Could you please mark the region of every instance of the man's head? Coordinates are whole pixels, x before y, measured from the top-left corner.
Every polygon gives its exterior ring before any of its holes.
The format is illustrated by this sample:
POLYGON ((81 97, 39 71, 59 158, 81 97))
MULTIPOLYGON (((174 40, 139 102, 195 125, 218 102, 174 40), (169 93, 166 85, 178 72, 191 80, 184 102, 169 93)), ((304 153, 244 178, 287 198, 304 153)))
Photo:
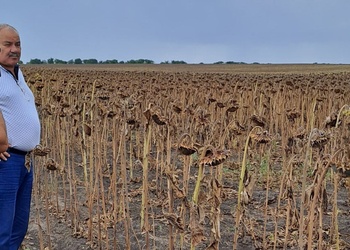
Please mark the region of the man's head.
POLYGON ((19 34, 15 28, 7 24, 0 24, 0 65, 7 69, 12 71, 17 63, 19 62, 21 54, 21 46, 19 34))

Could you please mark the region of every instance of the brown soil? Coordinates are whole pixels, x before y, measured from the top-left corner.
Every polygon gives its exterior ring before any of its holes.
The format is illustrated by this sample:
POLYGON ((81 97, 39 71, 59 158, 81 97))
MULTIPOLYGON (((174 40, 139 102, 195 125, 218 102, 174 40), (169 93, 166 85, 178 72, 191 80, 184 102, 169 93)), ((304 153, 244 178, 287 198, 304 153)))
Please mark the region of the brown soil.
MULTIPOLYGON (((89 242, 84 238, 73 234, 73 229, 69 226, 70 220, 59 214, 55 211, 49 211, 50 216, 46 219, 44 210, 40 215, 40 224, 38 221, 35 205, 33 201, 32 210, 32 214, 27 235, 25 240, 23 249, 30 250, 40 249, 40 244, 38 232, 38 223, 39 224, 45 241, 42 243, 46 250, 50 239, 51 249, 60 250, 70 249, 74 250, 93 249, 100 249, 95 245, 91 246, 89 242), (49 220, 50 230, 50 237, 47 233, 47 220, 49 220)), ((264 220, 264 210, 266 199, 266 191, 260 183, 254 191, 251 202, 245 208, 245 214, 246 218, 243 233, 241 234, 237 250, 262 249, 262 234, 264 225, 266 225, 267 236, 272 237, 275 229, 275 222, 272 209, 276 208, 278 195, 278 186, 271 187, 268 196, 268 216, 266 224, 264 220)), ((223 184, 223 191, 226 195, 221 206, 221 235, 220 250, 233 249, 233 237, 235 220, 234 216, 237 199, 238 181, 237 177, 238 173, 237 169, 231 169, 232 173, 224 175, 223 184)), ((350 245, 350 223, 349 200, 349 192, 345 186, 340 186, 338 193, 338 208, 339 232, 341 236, 341 244, 346 250, 350 245)), ((131 237, 132 244, 131 249, 143 249, 144 241, 144 236, 140 231, 140 217, 141 195, 139 191, 141 183, 131 183, 129 193, 139 193, 139 195, 133 196, 130 206, 130 214, 134 233, 131 237)), ((166 220, 155 218, 155 230, 153 239, 151 249, 167 249, 168 245, 168 224, 166 220)), ((331 205, 332 201, 332 190, 327 190, 329 205, 327 210, 324 214, 324 234, 327 235, 331 229, 332 209, 331 205)), ((115 238, 117 242, 116 249, 125 249, 124 228, 122 222, 116 225, 117 229, 115 238)), ((205 231, 205 235, 210 239, 210 231, 211 225, 207 218, 204 225, 205 231)), ((285 218, 279 218, 279 227, 282 231, 285 224, 285 218)), ((207 249, 208 245, 208 240, 205 243, 198 245, 196 249, 207 249)), ((190 186, 194 187, 196 167, 194 168, 190 186)), ((161 210, 153 211, 155 217, 161 217, 161 210)), ((135 178, 142 177, 142 170, 135 172, 135 178)), ((160 200, 155 195, 151 193, 151 200, 160 200)), ((187 242, 184 249, 190 249, 187 242)), ((276 249, 282 249, 281 242, 276 249)), ((295 246, 286 249, 297 249, 295 246)), ((325 236, 326 242, 331 240, 325 236)), ((150 180, 155 176, 152 174, 150 180)), ((272 249, 271 245, 268 249, 272 249)), ((154 169, 151 174, 155 172, 154 169)))

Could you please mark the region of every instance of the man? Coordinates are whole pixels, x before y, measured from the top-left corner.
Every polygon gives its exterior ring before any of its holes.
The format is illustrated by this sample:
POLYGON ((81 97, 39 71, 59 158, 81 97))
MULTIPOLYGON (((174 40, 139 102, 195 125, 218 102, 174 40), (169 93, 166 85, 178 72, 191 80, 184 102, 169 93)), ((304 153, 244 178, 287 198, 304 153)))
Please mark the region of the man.
POLYGON ((4 142, 5 146, 0 146, 0 183, 0 250, 15 250, 19 249, 27 231, 29 219, 33 177, 33 167, 27 168, 25 164, 26 160, 26 155, 38 145, 40 141, 40 123, 34 100, 33 94, 27 85, 18 64, 21 54, 21 44, 19 34, 15 28, 7 24, 0 24, 0 140, 4 132, 7 136, 4 142))

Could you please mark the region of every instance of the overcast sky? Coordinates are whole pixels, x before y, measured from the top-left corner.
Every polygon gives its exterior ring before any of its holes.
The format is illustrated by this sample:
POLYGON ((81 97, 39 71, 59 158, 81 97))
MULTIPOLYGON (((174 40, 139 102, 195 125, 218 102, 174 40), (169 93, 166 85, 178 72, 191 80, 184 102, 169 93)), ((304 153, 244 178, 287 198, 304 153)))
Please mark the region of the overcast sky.
POLYGON ((350 63, 350 0, 192 0, 131 0, 127 1, 111 0, 63 0, 57 1, 37 0, 35 1, 20 1, 3 3, 1 7, 0 23, 9 23, 19 30, 22 43, 22 59, 25 63, 34 58, 45 60, 51 58, 67 60, 79 58, 103 60, 114 59, 126 61, 133 59, 150 59, 156 63, 175 60, 182 60, 188 63, 210 63, 221 61, 272 63, 350 63))

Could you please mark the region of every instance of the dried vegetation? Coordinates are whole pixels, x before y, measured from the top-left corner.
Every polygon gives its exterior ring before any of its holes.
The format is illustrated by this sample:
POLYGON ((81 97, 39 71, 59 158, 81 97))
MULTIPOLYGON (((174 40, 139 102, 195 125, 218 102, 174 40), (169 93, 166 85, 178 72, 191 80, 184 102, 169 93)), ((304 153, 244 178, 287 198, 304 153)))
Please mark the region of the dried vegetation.
POLYGON ((48 148, 43 157, 36 157, 36 180, 34 190, 34 222, 38 227, 38 243, 41 249, 61 249, 55 241, 53 219, 68 227, 68 236, 83 239, 80 249, 324 249, 350 249, 350 240, 347 179, 350 175, 349 157, 350 153, 350 89, 348 83, 350 72, 251 73, 212 73, 185 71, 127 71, 44 68, 24 67, 27 81, 35 95, 42 123, 42 145, 48 148))

